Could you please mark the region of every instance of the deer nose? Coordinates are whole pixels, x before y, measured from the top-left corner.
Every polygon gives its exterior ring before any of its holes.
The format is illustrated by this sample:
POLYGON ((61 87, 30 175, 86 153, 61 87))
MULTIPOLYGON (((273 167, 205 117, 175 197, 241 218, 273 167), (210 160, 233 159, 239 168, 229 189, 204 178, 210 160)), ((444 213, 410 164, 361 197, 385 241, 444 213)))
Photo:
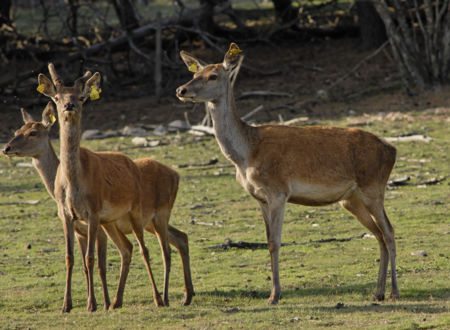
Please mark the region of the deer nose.
POLYGON ((187 91, 185 87, 179 87, 178 89, 177 87, 176 94, 177 92, 177 96, 181 96, 185 95, 187 91))
POLYGON ((65 105, 65 109, 70 111, 71 109, 72 111, 75 105, 74 104, 69 102, 70 103, 66 103, 65 105))
POLYGON ((11 147, 8 145, 4 147, 2 151, 5 155, 11 150, 11 147))

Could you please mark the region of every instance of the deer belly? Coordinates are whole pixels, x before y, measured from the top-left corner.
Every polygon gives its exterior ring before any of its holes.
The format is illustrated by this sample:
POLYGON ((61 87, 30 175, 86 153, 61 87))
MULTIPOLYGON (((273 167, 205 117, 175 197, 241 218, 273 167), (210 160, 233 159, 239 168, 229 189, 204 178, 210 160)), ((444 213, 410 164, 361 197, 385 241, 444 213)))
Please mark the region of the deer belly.
POLYGON ((357 184, 354 182, 348 182, 344 184, 331 184, 327 185, 323 184, 316 184, 300 182, 295 182, 290 184, 290 196, 287 202, 309 206, 317 206, 331 204, 347 198, 357 188, 357 184))
POLYGON ((101 210, 99 214, 100 222, 103 223, 113 222, 124 217, 124 216, 128 215, 131 210, 131 205, 114 205, 110 203, 106 202, 104 202, 101 210))

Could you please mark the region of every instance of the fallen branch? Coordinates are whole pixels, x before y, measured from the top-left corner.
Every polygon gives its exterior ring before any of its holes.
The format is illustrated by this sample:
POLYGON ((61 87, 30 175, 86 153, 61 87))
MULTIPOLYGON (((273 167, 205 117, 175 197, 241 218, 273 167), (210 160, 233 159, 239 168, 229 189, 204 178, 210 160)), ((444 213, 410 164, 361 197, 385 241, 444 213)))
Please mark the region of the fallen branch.
MULTIPOLYGON (((206 247, 208 249, 221 249, 225 250, 230 248, 251 249, 268 249, 268 243, 259 243, 240 241, 234 241, 227 239, 225 243, 217 245, 206 247)), ((298 245, 303 245, 320 243, 339 242, 345 242, 350 241, 354 239, 361 239, 367 234, 363 233, 363 234, 346 238, 332 238, 322 239, 318 240, 299 243, 294 242, 286 243, 281 243, 281 246, 298 245)))
POLYGON ((238 98, 238 99, 242 99, 247 97, 256 96, 266 96, 285 97, 292 97, 294 96, 290 93, 284 92, 277 92, 260 90, 256 91, 243 92, 238 98))

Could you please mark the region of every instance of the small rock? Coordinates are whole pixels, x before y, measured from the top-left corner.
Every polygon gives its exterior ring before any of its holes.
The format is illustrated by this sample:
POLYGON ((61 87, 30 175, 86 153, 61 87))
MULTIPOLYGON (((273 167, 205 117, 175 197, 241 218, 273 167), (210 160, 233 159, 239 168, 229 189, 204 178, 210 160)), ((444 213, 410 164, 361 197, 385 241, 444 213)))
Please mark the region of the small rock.
POLYGON ((83 132, 81 138, 83 140, 90 140, 95 139, 100 135, 103 133, 98 129, 88 129, 83 132))
POLYGON ((149 135, 147 130, 144 129, 140 127, 135 127, 125 126, 122 130, 122 135, 127 136, 144 136, 149 135))
POLYGON ((419 250, 421 251, 417 251, 411 252, 411 255, 418 256, 428 256, 428 253, 424 250, 419 250))
POLYGON ((187 124, 187 122, 180 120, 174 120, 168 124, 168 127, 171 128, 182 130, 186 130, 190 129, 190 125, 187 124))
POLYGON ((150 140, 152 141, 148 141, 148 146, 153 147, 159 146, 161 143, 161 141, 157 140, 150 140))
POLYGON ((17 163, 16 166, 16 167, 20 167, 24 168, 33 167, 33 164, 32 163, 28 163, 20 162, 21 163, 17 163))
POLYGON ((375 237, 375 236, 371 234, 365 233, 362 238, 365 239, 374 239, 375 237))
POLYGON ((132 144, 139 146, 147 147, 148 145, 148 140, 147 142, 146 138, 142 137, 135 137, 131 140, 132 144))
POLYGON ((319 227, 319 224, 315 223, 314 224, 313 222, 312 227, 319 227))
POLYGON ((321 99, 326 100, 329 98, 329 95, 327 91, 323 89, 321 89, 316 92, 317 97, 321 99))
POLYGON ((228 308, 222 311, 225 313, 235 313, 240 311, 241 310, 237 307, 231 307, 233 308, 228 308))
POLYGON ((296 322, 302 320, 298 317, 295 317, 291 319, 290 322, 296 322))
POLYGON ((158 126, 154 128, 153 133, 155 135, 162 136, 167 134, 167 129, 162 125, 158 125, 158 126))

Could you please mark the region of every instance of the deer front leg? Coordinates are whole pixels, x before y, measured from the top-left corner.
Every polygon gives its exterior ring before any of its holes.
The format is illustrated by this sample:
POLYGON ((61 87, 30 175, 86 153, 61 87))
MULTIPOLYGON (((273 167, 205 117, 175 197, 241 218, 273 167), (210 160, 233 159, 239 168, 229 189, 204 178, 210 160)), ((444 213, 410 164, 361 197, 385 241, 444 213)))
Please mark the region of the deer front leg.
POLYGON ((74 244, 74 230, 72 224, 72 220, 70 216, 64 212, 63 208, 58 205, 58 212, 63 224, 64 234, 65 234, 66 254, 65 258, 66 260, 66 282, 64 298, 63 306, 61 311, 64 313, 70 312, 72 308, 71 287, 72 271, 73 270, 74 258, 73 250, 74 244))
POLYGON ((281 237, 286 199, 278 195, 277 197, 269 199, 267 203, 261 201, 260 203, 266 228, 266 233, 268 242, 268 246, 271 258, 272 284, 271 294, 268 300, 269 304, 277 304, 281 296, 281 287, 279 275, 279 249, 281 245, 281 237))
POLYGON ((94 292, 93 277, 93 270, 95 259, 94 255, 95 249, 95 244, 97 236, 98 225, 99 225, 98 217, 90 214, 88 221, 88 228, 87 249, 85 257, 85 261, 88 272, 89 285, 88 286, 88 294, 87 309, 89 312, 93 312, 97 310, 97 305, 94 292))
POLYGON ((102 287, 104 298, 104 310, 108 310, 110 305, 110 301, 108 289, 107 284, 106 271, 107 241, 107 237, 103 230, 99 228, 97 235, 97 254, 98 272, 102 282, 102 287))

